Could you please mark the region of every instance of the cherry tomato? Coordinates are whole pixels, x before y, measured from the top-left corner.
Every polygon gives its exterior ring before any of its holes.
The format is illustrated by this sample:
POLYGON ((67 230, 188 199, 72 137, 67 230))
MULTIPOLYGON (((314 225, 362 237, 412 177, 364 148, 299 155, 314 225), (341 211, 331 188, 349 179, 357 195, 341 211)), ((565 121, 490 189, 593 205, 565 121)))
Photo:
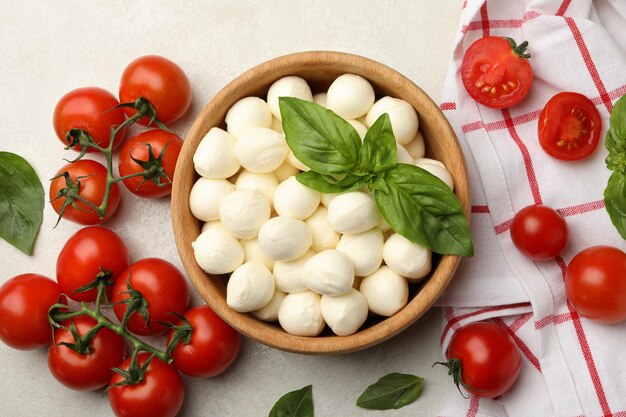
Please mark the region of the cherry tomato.
POLYGON ((528 94, 533 78, 532 71, 528 61, 529 55, 525 53, 526 41, 518 46, 506 38, 489 36, 480 39, 473 43, 465 52, 462 63, 462 80, 465 87, 470 96, 479 103, 492 108, 508 108, 518 103, 528 94))
MULTIPOLYGON (((77 301, 95 301, 97 293, 96 288, 81 292, 74 291, 94 281, 97 275, 103 272, 103 269, 110 271, 112 276, 112 280, 116 279, 128 266, 130 261, 128 250, 124 242, 114 231, 98 226, 84 227, 69 238, 62 249, 58 257, 56 267, 56 276, 61 290, 71 298, 77 301)), ((110 297, 112 290, 110 286, 106 292, 110 297)))
MULTIPOLYGON (((76 162, 67 164, 58 171, 51 183, 49 193, 53 209, 59 214, 67 198, 61 194, 63 189, 67 189, 68 185, 63 173, 67 172, 73 185, 69 185, 73 192, 96 206, 102 204, 106 188, 107 169, 98 162, 83 159, 76 162)), ((106 210, 102 219, 97 212, 83 201, 76 200, 65 208, 62 218, 84 225, 89 225, 101 223, 111 217, 118 207, 120 200, 119 186, 116 182, 111 189, 106 210)))
MULTIPOLYGON (((110 406, 117 417, 174 417, 180 410, 184 400, 184 386, 181 378, 174 366, 166 364, 157 358, 153 358, 149 365, 142 381, 136 384, 112 386, 123 381, 123 377, 116 372, 109 382, 111 387, 108 393, 110 406)), ((150 356, 147 352, 142 352, 137 356, 139 365, 143 365, 150 356)), ((132 358, 128 358, 117 367, 123 370, 128 370, 132 358)))
POLYGON ((626 254, 618 248, 607 246, 595 246, 586 249, 577 254, 568 265, 565 276, 565 285, 567 297, 580 315, 599 322, 609 324, 617 323, 626 319, 626 254))
POLYGON ((457 331, 451 339, 447 354, 449 360, 458 359, 461 365, 461 382, 468 392, 478 397, 489 398, 497 397, 507 391, 515 383, 521 368, 521 356, 513 341, 504 329, 490 322, 477 322, 468 325, 457 331))
MULTIPOLYGON (((108 147, 110 143, 110 136, 111 128, 121 125, 125 119, 125 112, 120 108, 114 109, 119 103, 114 95, 103 89, 96 87, 88 87, 72 90, 61 98, 54 109, 53 122, 55 131, 59 139, 67 146, 68 142, 65 137, 67 132, 71 129, 83 129, 90 135, 96 144, 102 147, 108 147)), ((115 136, 113 148, 119 146, 125 137, 125 127, 115 136)), ((80 152, 81 145, 71 148, 80 152)), ((87 152, 93 152, 94 148, 89 148, 87 152)))
POLYGON ((100 328, 89 344, 89 353, 80 353, 60 343, 76 344, 76 341, 70 330, 70 322, 74 322, 78 335, 83 336, 97 324, 96 320, 87 316, 78 316, 62 323, 65 328, 55 329, 54 334, 48 353, 48 366, 53 376, 66 387, 76 390, 85 391, 92 391, 107 385, 112 376, 111 368, 116 366, 125 358, 125 339, 108 328, 100 328))
POLYGON ((32 350, 47 344, 51 339, 52 334, 48 318, 48 311, 51 306, 59 301, 61 295, 61 291, 57 283, 47 277, 37 274, 22 274, 10 279, 0 286, 0 340, 12 348, 23 350, 32 350))
POLYGON ((547 206, 541 205, 531 205, 524 208, 517 213, 513 219, 510 230, 512 240, 518 250, 526 256, 535 261, 546 261, 554 258, 563 252, 568 243, 568 230, 567 225, 563 217, 555 210, 547 206))
POLYGON ((544 151, 554 158, 562 160, 580 160, 592 154, 598 144, 602 126, 601 116, 593 102, 583 95, 571 92, 563 92, 555 95, 548 102, 541 113, 538 124, 538 131, 539 141, 544 151))
MULTIPOLYGON (((238 333, 218 316, 207 306, 200 306, 189 309, 184 316, 193 329, 191 335, 191 341, 187 344, 183 341, 177 344, 172 354, 174 364, 179 371, 185 374, 196 377, 213 377, 223 372, 234 360, 239 352, 240 344, 240 337, 238 333)), ((174 331, 172 330, 167 338, 168 345, 172 338, 174 331)), ((183 323, 179 320, 178 325, 183 323)))
MULTIPOLYGON (((157 117, 162 123, 167 124, 176 120, 183 116, 191 104, 191 89, 188 78, 180 67, 168 59, 154 55, 139 57, 131 62, 123 72, 120 84, 119 96, 122 103, 134 102, 137 98, 142 97, 148 100, 155 109, 157 117)), ((125 108, 124 110, 129 117, 137 112, 133 109, 125 108)), ((143 125, 148 125, 149 119, 145 117, 138 122, 143 125)))
POLYGON ((186 280, 179 270, 172 264, 162 259, 156 258, 145 258, 130 265, 126 271, 122 272, 114 287, 113 292, 114 311, 117 317, 121 321, 126 311, 128 304, 121 302, 130 298, 128 282, 133 290, 138 291, 147 303, 147 310, 149 314, 148 324, 144 318, 138 311, 132 314, 127 325, 127 330, 140 335, 153 335, 165 332, 169 328, 158 322, 174 322, 178 320, 174 313, 183 314, 187 309, 190 297, 189 289, 186 280))
POLYGON ((160 129, 155 129, 144 132, 127 140, 120 151, 118 164, 121 177, 153 169, 152 177, 137 176, 123 180, 124 185, 133 193, 144 198, 158 198, 171 194, 171 182, 173 178, 176 164, 183 142, 178 136, 160 129), (165 148, 165 152, 159 162, 151 159, 158 159, 165 148), (144 161, 144 167, 134 160, 144 161), (163 187, 158 186, 155 180, 164 185, 169 184, 163 187))

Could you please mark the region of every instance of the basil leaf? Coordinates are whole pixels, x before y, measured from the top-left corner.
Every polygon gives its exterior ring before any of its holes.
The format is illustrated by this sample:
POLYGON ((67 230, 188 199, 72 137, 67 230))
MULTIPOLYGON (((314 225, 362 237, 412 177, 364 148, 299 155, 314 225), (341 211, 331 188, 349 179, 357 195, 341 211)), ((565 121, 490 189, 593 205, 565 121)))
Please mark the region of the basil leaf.
POLYGON ((35 171, 27 161, 20 156, 9 152, 0 152, 0 236, 16 248, 28 255, 32 255, 34 242, 42 222, 44 203, 44 190, 35 171))
POLYGON ((327 194, 343 193, 356 190, 365 184, 367 178, 355 176, 350 173, 340 180, 335 182, 330 182, 324 178, 324 176, 313 171, 307 171, 297 175, 296 178, 302 184, 319 192, 327 194))
POLYGON ((623 148, 619 150, 623 150, 624 142, 626 139, 626 95, 619 98, 614 105, 610 117, 610 127, 613 135, 620 143, 623 148))
POLYGON ((358 165, 361 141, 357 132, 349 123, 331 111, 315 103, 291 97, 279 97, 279 103, 285 136, 287 143, 297 159, 312 170, 321 174, 334 175, 342 174, 355 169, 358 165))
POLYGON ((290 392, 282 396, 273 407, 270 412, 269 417, 314 417, 314 412, 312 394, 312 385, 308 385, 302 389, 290 392))
POLYGON ((389 190, 388 194, 380 190, 375 190, 374 194, 377 205, 383 217, 395 231, 413 242, 427 247, 437 253, 467 256, 473 256, 473 247, 468 223, 459 201, 449 187, 441 180, 427 171, 416 166, 405 164, 397 164, 395 168, 385 172, 385 181, 389 190))
POLYGON ((626 172, 626 138, 618 139, 612 132, 612 128, 607 131, 605 142, 605 146, 609 151, 605 161, 608 169, 615 171, 626 172))
POLYGON ((391 373, 381 378, 375 383, 369 386, 361 395, 357 400, 356 405, 363 408, 380 410, 397 409, 401 408, 415 401, 421 392, 423 384, 423 378, 409 374, 391 373))
POLYGON ((361 169, 363 171, 378 173, 386 171, 394 167, 397 161, 397 153, 396 142, 388 114, 384 112, 368 130, 364 138, 360 153, 361 169))
POLYGON ((617 171, 612 174, 604 191, 604 195, 605 207, 613 224, 624 239, 626 239, 626 175, 621 172, 617 171))

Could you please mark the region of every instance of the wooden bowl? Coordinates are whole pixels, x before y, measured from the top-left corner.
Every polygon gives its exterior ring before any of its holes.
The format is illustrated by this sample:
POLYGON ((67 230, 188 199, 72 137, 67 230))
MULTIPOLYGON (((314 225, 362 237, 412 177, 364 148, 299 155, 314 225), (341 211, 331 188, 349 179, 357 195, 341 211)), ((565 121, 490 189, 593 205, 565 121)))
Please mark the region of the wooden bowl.
POLYGON ((197 178, 192 159, 197 146, 209 129, 216 126, 225 128, 224 118, 227 111, 238 100, 247 96, 258 96, 265 99, 268 89, 273 82, 286 75, 297 75, 308 81, 314 93, 325 91, 334 79, 344 73, 359 74, 370 81, 379 97, 387 95, 406 100, 414 106, 419 116, 420 130, 425 138, 428 155, 443 162, 453 177, 457 195, 469 219, 470 199, 465 161, 456 137, 450 125, 437 106, 423 90, 398 72, 378 62, 362 57, 345 53, 321 51, 314 51, 286 55, 261 64, 247 71, 233 80, 210 101, 196 120, 186 136, 173 181, 172 204, 172 216, 175 239, 182 262, 188 275, 199 294, 216 313, 239 332, 261 343, 286 351, 310 354, 335 354, 360 350, 387 340, 412 324, 430 308, 449 284, 461 257, 449 255, 434 257, 431 275, 419 288, 412 286, 408 305, 394 316, 384 319, 370 317, 362 329, 353 335, 341 337, 333 335, 328 329, 318 337, 304 337, 288 334, 276 323, 268 323, 258 320, 248 313, 242 314, 230 309, 226 302, 227 277, 207 275, 196 263, 191 245, 200 233, 202 223, 192 215, 189 206, 189 193, 197 178))

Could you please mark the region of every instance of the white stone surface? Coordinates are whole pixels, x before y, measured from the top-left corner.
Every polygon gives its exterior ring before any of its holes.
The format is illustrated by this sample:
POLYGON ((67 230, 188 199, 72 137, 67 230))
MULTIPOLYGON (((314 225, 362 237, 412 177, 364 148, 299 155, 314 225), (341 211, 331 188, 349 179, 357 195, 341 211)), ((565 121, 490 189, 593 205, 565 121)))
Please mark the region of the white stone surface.
MULTIPOLYGON (((48 192, 48 180, 73 152, 64 151, 51 126, 52 110, 60 97, 75 87, 100 86, 116 94, 122 70, 132 59, 145 54, 160 54, 178 63, 188 74, 194 94, 190 110, 184 118, 170 127, 184 135, 205 104, 235 76, 265 60, 287 53, 308 50, 334 50, 350 52, 373 58, 403 73, 438 101, 463 0, 401 0, 391 3, 369 0, 360 1, 356 14, 354 1, 315 2, 223 0, 178 2, 116 0, 101 2, 35 0, 26 2, 2 2, 0 85, 2 98, 0 150, 20 153, 33 165, 48 192)), ((312 383, 316 417, 385 415, 430 417, 436 415, 449 396, 457 394, 444 369, 430 366, 440 359, 440 312, 434 309, 401 334, 384 343, 361 352, 329 357, 296 355, 276 350, 244 338, 239 358, 224 374, 209 380, 185 378, 186 397, 181 416, 266 416, 276 400, 285 393, 312 383), (422 395, 415 403, 397 411, 373 413, 353 405, 365 387, 391 371, 418 374, 426 379, 422 395)), ((31 352, 15 351, 0 343, 0 415, 13 417, 58 416, 112 416, 107 399, 100 392, 84 393, 68 390, 55 381, 46 367, 46 348, 31 352)), ((165 258, 182 268, 173 239, 169 199, 142 200, 123 189, 123 200, 115 217, 104 225, 118 232, 128 243, 132 259, 153 256, 165 258)), ((54 230, 55 214, 46 204, 42 228, 31 258, 0 240, 0 283, 19 273, 35 272, 54 277, 56 258, 65 240, 81 226, 64 221, 54 230)), ((193 303, 201 302, 194 293, 193 303)))

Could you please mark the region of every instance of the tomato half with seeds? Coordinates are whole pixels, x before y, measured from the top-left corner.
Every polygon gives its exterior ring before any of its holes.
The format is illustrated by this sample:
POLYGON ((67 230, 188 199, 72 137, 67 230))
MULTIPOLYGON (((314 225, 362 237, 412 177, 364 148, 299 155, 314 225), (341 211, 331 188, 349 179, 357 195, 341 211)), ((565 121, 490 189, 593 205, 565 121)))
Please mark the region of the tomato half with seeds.
POLYGON ((552 97, 548 102, 541 113, 538 124, 538 135, 540 144, 546 153, 557 159, 564 160, 579 160, 585 158, 593 153, 597 146, 602 128, 602 121, 599 113, 592 101, 582 94, 571 92, 561 92, 552 97))
POLYGON ((518 45, 511 38, 488 36, 478 40, 471 45, 464 54, 461 71, 463 84, 471 97, 478 102, 490 108, 508 108, 520 102, 528 93, 533 79, 532 70, 528 60, 531 56, 524 51, 528 44, 526 41, 518 45))

